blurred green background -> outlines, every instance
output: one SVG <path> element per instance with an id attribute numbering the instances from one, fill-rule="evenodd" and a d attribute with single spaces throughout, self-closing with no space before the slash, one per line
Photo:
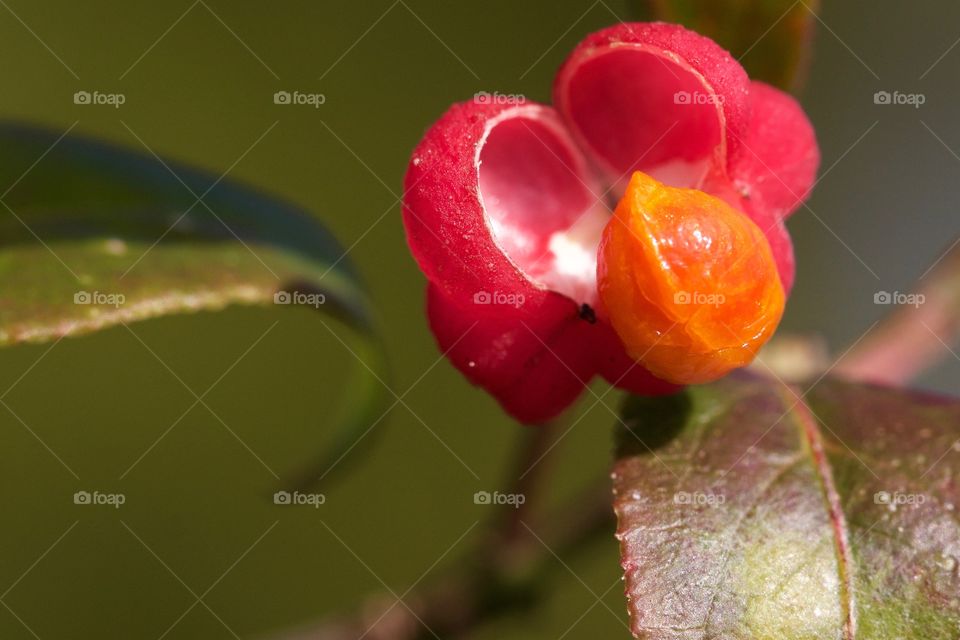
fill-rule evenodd
<path id="1" fill-rule="evenodd" d="M 281 195 L 311 210 L 350 250 L 377 303 L 391 362 L 391 387 L 405 398 L 346 463 L 350 471 L 324 490 L 328 501 L 319 509 L 277 507 L 268 500 L 276 479 L 322 449 L 352 355 L 308 311 L 242 310 L 153 321 L 132 327 L 151 351 L 123 328 L 59 343 L 6 349 L 0 364 L 0 390 L 11 411 L 0 409 L 3 460 L 0 481 L 5 517 L 0 543 L 0 638 L 247 638 L 351 609 L 363 595 L 389 587 L 400 595 L 439 559 L 432 576 L 468 551 L 480 528 L 453 544 L 491 509 L 473 502 L 474 491 L 498 489 L 518 432 L 489 397 L 471 388 L 438 354 L 422 314 L 423 280 L 406 250 L 397 200 L 409 152 L 427 126 L 451 104 L 484 89 L 548 100 L 553 73 L 570 48 L 588 32 L 632 16 L 625 0 L 440 2 L 207 0 L 153 3 L 6 0 L 0 3 L 0 47 L 4 55 L 2 116 L 96 136 L 229 175 Z M 957 119 L 960 5 L 949 1 L 905 3 L 894 0 L 825 1 L 803 101 L 819 133 L 826 175 L 809 202 L 790 222 L 799 259 L 798 282 L 783 325 L 786 330 L 822 335 L 838 351 L 857 338 L 887 309 L 872 302 L 875 291 L 904 291 L 949 244 L 958 231 L 960 123 Z M 532 615 L 498 621 L 476 633 L 475 638 L 627 637 L 616 545 L 611 536 L 556 569 L 544 606 Z M 589 396 L 576 409 L 587 414 L 558 445 L 549 487 L 552 502 L 608 470 L 615 392 L 597 406 Z M 921 382 L 928 388 L 957 391 L 960 363 L 950 356 Z M 77 490 L 124 493 L 128 501 L 119 509 L 73 505 Z M 275 90 L 324 93 L 327 102 L 318 109 L 273 104 Z M 122 108 L 73 104 L 78 90 L 124 93 Z M 883 90 L 926 95 L 922 108 L 874 104 L 873 93 Z M 198 405 L 184 384 L 200 394 L 233 366 L 205 399 L 230 429 Z"/>

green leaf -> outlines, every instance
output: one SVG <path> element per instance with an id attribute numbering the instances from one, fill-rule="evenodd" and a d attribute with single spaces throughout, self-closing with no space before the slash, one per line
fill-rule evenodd
<path id="1" fill-rule="evenodd" d="M 347 385 L 343 417 L 325 428 L 335 430 L 333 447 L 317 465 L 321 471 L 352 445 L 359 430 L 368 428 L 383 411 L 383 359 L 368 297 L 343 248 L 321 224 L 293 205 L 212 174 L 86 138 L 8 123 L 0 124 L 0 184 L 11 185 L 0 199 L 0 345 L 47 341 L 165 315 L 219 310 L 232 305 L 271 305 L 289 300 L 285 307 L 305 306 L 330 313 L 353 328 L 358 337 L 354 351 L 361 360 Z"/>
<path id="2" fill-rule="evenodd" d="M 960 633 L 960 519 L 960 402 L 907 391 L 824 380 L 807 393 L 766 379 L 735 376 L 670 398 L 628 400 L 614 473 L 615 507 L 633 633 L 648 639 L 867 639 L 876 640 L 954 638 Z"/>
<path id="3" fill-rule="evenodd" d="M 715 40 L 743 64 L 752 79 L 761 80 L 787 90 L 796 90 L 804 82 L 809 61 L 813 29 L 820 0 L 713 0 L 706 2 L 699 0 L 631 0 L 637 12 L 646 19 L 654 19 L 681 24 Z"/>

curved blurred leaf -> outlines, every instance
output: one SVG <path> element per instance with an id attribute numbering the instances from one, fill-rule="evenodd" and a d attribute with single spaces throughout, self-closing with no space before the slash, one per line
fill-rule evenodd
<path id="1" fill-rule="evenodd" d="M 94 140 L 3 122 L 0 127 L 0 185 L 9 185 L 0 201 L 0 346 L 26 342 L 40 342 L 165 315 L 218 310 L 231 305 L 271 305 L 277 292 L 300 293 L 288 306 L 312 303 L 309 307 L 331 313 L 351 326 L 361 338 L 354 351 L 366 363 L 356 367 L 344 393 L 344 416 L 335 424 L 334 444 L 320 465 L 336 460 L 379 415 L 383 407 L 383 386 L 378 379 L 384 364 L 367 295 L 343 248 L 323 226 L 297 207 L 215 175 Z"/>
<path id="2" fill-rule="evenodd" d="M 688 0 L 631 0 L 637 13 L 644 19 L 654 19 L 681 24 L 713 39 L 726 49 L 743 64 L 752 79 L 761 80 L 785 90 L 797 90 L 804 82 L 809 61 L 815 14 L 819 9 L 819 0 Z"/>
<path id="3" fill-rule="evenodd" d="M 633 632 L 644 639 L 921 639 L 957 637 L 960 630 L 960 519 L 960 401 L 897 390 L 825 380 L 808 393 L 767 380 L 738 376 L 670 398 L 629 400 L 614 474 L 615 508 Z"/>

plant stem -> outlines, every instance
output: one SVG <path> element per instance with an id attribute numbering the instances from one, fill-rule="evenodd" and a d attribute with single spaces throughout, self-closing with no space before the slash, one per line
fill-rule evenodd
<path id="1" fill-rule="evenodd" d="M 849 350 L 835 369 L 837 375 L 852 380 L 892 385 L 903 385 L 951 353 L 951 346 L 960 336 L 960 239 L 948 251 L 920 280 L 913 293 L 916 304 L 900 304 L 888 315 L 862 340 Z"/>
<path id="2" fill-rule="evenodd" d="M 536 504 L 539 490 L 548 469 L 549 456 L 547 455 L 555 438 L 559 421 L 555 420 L 525 429 L 521 442 L 517 449 L 512 473 L 506 480 L 505 485 L 512 486 L 512 491 L 515 496 L 522 496 L 523 502 L 517 506 L 503 505 L 504 521 L 501 526 L 501 543 L 511 544 L 526 531 L 522 523 Z"/>
<path id="3" fill-rule="evenodd" d="M 272 640 L 416 640 L 423 638 L 456 638 L 499 615 L 528 610 L 538 603 L 541 591 L 537 588 L 557 567 L 553 554 L 566 555 L 602 534 L 612 534 L 613 524 L 609 482 L 606 478 L 579 494 L 570 502 L 539 517 L 534 512 L 535 498 L 545 479 L 547 456 L 557 432 L 556 422 L 531 428 L 522 436 L 509 479 L 514 492 L 526 496 L 520 506 L 503 505 L 494 519 L 490 534 L 480 541 L 478 548 L 450 571 L 402 598 L 402 602 L 385 594 L 368 597 L 357 613 L 273 636 Z M 529 534 L 528 527 L 538 533 L 539 541 Z"/>
<path id="4" fill-rule="evenodd" d="M 531 541 L 528 536 L 517 537 L 519 547 L 526 552 L 520 557 L 513 555 L 514 565 L 510 572 L 523 574 L 523 580 L 501 573 L 502 559 L 470 555 L 461 565 L 403 598 L 402 604 L 388 594 L 368 597 L 356 614 L 329 620 L 274 636 L 272 640 L 393 640 L 417 640 L 436 637 L 447 638 L 459 637 L 498 616 L 530 610 L 539 602 L 539 592 L 535 587 L 560 567 L 548 549 L 563 557 L 602 535 L 612 535 L 613 525 L 609 481 L 605 479 L 581 493 L 574 500 L 532 524 L 544 542 Z M 500 548 L 498 554 L 511 553 L 505 550 Z"/>

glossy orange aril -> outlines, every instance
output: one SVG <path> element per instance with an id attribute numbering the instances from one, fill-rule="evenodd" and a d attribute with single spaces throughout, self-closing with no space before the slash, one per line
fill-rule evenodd
<path id="1" fill-rule="evenodd" d="M 749 218 L 721 200 L 698 190 L 669 187 L 640 172 L 635 172 L 607 228 L 599 251 L 598 288 L 607 315 L 630 355 L 659 378 L 678 384 L 702 383 L 718 379 L 730 371 L 750 363 L 761 346 L 772 336 L 782 316 L 785 298 L 772 252 L 762 230 Z"/>

